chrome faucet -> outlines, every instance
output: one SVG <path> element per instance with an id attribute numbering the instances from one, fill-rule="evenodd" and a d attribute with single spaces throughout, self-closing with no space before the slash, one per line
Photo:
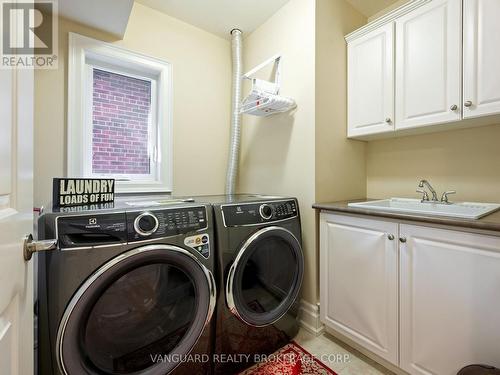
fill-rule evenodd
<path id="1" fill-rule="evenodd" d="M 450 204 L 451 202 L 449 200 L 448 195 L 455 194 L 456 194 L 456 191 L 452 190 L 450 191 L 445 191 L 442 195 L 441 199 L 441 203 Z"/>
<path id="2" fill-rule="evenodd" d="M 426 180 L 424 179 L 420 181 L 418 187 L 422 189 L 422 188 L 427 187 L 430 192 L 431 192 L 432 196 L 432 202 L 439 202 L 439 200 L 436 192 L 429 182 Z M 429 199 L 428 195 L 427 195 L 424 190 L 424 199 L 423 197 L 422 201 L 429 201 Z M 416 191 L 422 193 L 422 190 L 418 190 Z"/>
<path id="3" fill-rule="evenodd" d="M 421 200 L 422 203 L 427 202 L 429 202 L 429 196 L 427 192 L 425 190 L 421 189 L 417 189 L 416 192 L 419 193 L 423 194 L 423 196 Z"/>

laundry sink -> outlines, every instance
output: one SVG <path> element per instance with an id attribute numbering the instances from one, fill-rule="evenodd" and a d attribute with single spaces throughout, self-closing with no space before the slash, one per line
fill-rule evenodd
<path id="1" fill-rule="evenodd" d="M 347 204 L 351 207 L 361 208 L 369 210 L 399 213 L 409 213 L 425 215 L 450 217 L 470 219 L 478 219 L 500 209 L 500 204 L 481 203 L 471 202 L 448 203 L 430 202 L 423 202 L 418 199 L 394 198 L 363 202 L 355 202 Z"/>

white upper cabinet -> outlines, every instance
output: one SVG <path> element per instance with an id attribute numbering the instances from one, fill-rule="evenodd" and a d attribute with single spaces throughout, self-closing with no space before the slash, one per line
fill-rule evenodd
<path id="1" fill-rule="evenodd" d="M 390 23 L 374 30 L 348 44 L 348 137 L 394 131 L 394 24 Z"/>
<path id="2" fill-rule="evenodd" d="M 500 34 L 500 0 L 413 0 L 346 36 L 348 55 L 348 137 L 366 140 L 396 135 L 403 135 L 500 123 Z M 469 120 L 480 116 L 481 120 Z"/>
<path id="3" fill-rule="evenodd" d="M 461 0 L 434 0 L 403 16 L 396 20 L 396 129 L 404 129 L 461 120 L 461 61 L 462 57 L 461 48 L 462 43 Z"/>
<path id="4" fill-rule="evenodd" d="M 500 113 L 500 21 L 500 0 L 464 0 L 464 113 L 464 118 L 469 118 Z"/>

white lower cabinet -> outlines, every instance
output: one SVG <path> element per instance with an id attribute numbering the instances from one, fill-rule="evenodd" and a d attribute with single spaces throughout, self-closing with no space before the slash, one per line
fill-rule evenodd
<path id="1" fill-rule="evenodd" d="M 401 243 L 400 254 L 400 323 L 400 348 L 401 367 L 411 374 L 419 374 L 454 375 L 464 366 L 475 363 L 481 363 L 500 367 L 500 238 L 454 231 L 410 225 L 400 225 L 400 236 L 406 239 L 406 243 Z"/>
<path id="2" fill-rule="evenodd" d="M 322 212 L 320 219 L 320 287 L 321 320 L 328 328 L 345 336 L 375 354 L 411 374 L 420 375 L 454 375 L 465 365 L 480 363 L 500 367 L 500 237 L 416 225 L 400 224 L 394 221 Z"/>
<path id="3" fill-rule="evenodd" d="M 320 233 L 321 243 L 320 275 L 321 279 L 320 285 L 321 319 L 327 325 L 390 362 L 396 364 L 398 360 L 398 276 L 397 271 L 398 265 L 397 224 L 388 222 L 331 214 L 322 214 Z"/>

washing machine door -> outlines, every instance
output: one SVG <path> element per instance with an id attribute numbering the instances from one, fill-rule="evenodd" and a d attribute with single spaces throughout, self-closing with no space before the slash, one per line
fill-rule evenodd
<path id="1" fill-rule="evenodd" d="M 183 355 L 187 355 L 196 343 L 210 319 L 215 305 L 215 285 L 213 275 L 194 255 L 179 247 L 164 245 L 149 245 L 123 253 L 102 266 L 77 291 L 68 305 L 62 318 L 58 331 L 56 353 L 60 371 L 66 375 L 85 374 L 121 374 L 166 375 L 178 365 Z"/>
<path id="2" fill-rule="evenodd" d="M 286 314 L 295 302 L 298 296 L 303 276 L 304 266 L 303 252 L 299 240 L 289 231 L 280 227 L 272 226 L 260 230 L 255 233 L 244 242 L 229 270 L 226 280 L 226 301 L 230 311 L 246 324 L 256 327 L 262 327 L 274 323 Z"/>

